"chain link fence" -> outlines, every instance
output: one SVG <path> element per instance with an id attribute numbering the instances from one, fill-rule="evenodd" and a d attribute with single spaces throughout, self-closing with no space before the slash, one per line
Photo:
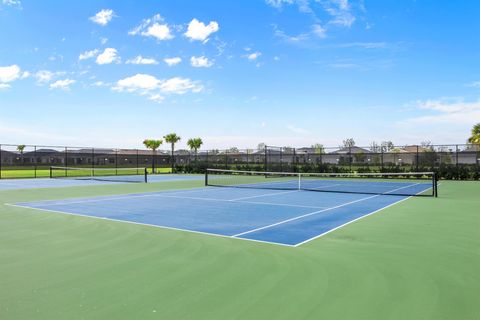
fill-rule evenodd
<path id="1" fill-rule="evenodd" d="M 391 147 L 388 149 L 351 146 L 353 147 L 298 148 L 267 146 L 261 149 L 202 150 L 196 153 L 189 150 L 177 150 L 172 158 L 171 152 L 164 150 L 153 151 L 141 149 L 92 148 L 57 146 L 45 146 L 0 144 L 0 179 L 13 178 L 34 178 L 49 177 L 49 166 L 59 166 L 87 168 L 118 168 L 147 167 L 150 173 L 168 173 L 172 172 L 193 173 L 202 173 L 209 168 L 283 172 L 407 172 L 436 171 L 442 179 L 463 179 L 478 180 L 480 176 L 480 146 L 462 144 L 454 145 L 443 145 Z"/>

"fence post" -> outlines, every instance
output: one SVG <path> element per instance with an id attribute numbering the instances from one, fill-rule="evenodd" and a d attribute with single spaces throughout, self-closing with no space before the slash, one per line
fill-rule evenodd
<path id="1" fill-rule="evenodd" d="M 115 175 L 118 175 L 118 149 L 115 149 Z"/>
<path id="2" fill-rule="evenodd" d="M 92 149 L 92 176 L 94 176 L 95 162 L 95 152 L 93 147 Z"/>
<path id="3" fill-rule="evenodd" d="M 419 148 L 417 144 L 416 149 L 416 172 L 420 171 L 419 170 Z"/>
<path id="4" fill-rule="evenodd" d="M 267 166 L 268 168 L 267 152 L 267 147 L 265 144 L 264 151 L 264 170 L 267 171 L 268 171 Z"/>
<path id="5" fill-rule="evenodd" d="M 228 170 L 228 150 L 225 150 L 225 170 Z"/>
<path id="6" fill-rule="evenodd" d="M 37 153 L 36 155 L 37 148 L 38 147 L 34 146 L 34 178 L 38 177 L 37 176 Z"/>
<path id="7" fill-rule="evenodd" d="M 209 158 L 208 149 L 206 152 L 206 167 L 208 170 L 209 166 Z"/>
<path id="8" fill-rule="evenodd" d="M 456 160 L 456 177 L 458 181 L 460 175 L 459 170 L 458 154 L 458 145 L 455 146 L 456 158 L 455 156 Z"/>
<path id="9" fill-rule="evenodd" d="M 0 143 L 0 180 L 2 177 L 2 146 Z"/>
<path id="10" fill-rule="evenodd" d="M 293 148 L 293 155 L 292 164 L 293 166 L 292 165 L 293 172 L 297 172 L 297 161 L 296 148 Z"/>
<path id="11" fill-rule="evenodd" d="M 64 159 L 65 173 L 65 177 L 67 177 L 67 172 L 68 160 L 67 147 L 65 147 L 64 150 Z"/>
<path id="12" fill-rule="evenodd" d="M 384 152 L 382 147 L 381 152 L 381 171 L 385 170 L 384 169 Z"/>
<path id="13" fill-rule="evenodd" d="M 283 149 L 284 148 L 280 147 L 280 152 L 279 156 L 280 160 L 279 158 L 280 162 L 280 172 L 283 172 Z"/>
<path id="14" fill-rule="evenodd" d="M 352 162 L 353 162 L 351 150 L 351 146 L 349 146 L 349 152 L 348 150 L 349 158 L 349 171 L 352 172 Z"/>
<path id="15" fill-rule="evenodd" d="M 136 168 L 139 168 L 139 151 L 140 150 L 136 149 Z"/>

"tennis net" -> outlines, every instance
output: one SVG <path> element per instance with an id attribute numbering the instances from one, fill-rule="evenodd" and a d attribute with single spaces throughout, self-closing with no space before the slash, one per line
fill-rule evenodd
<path id="1" fill-rule="evenodd" d="M 107 181 L 116 182 L 147 182 L 148 178 L 147 169 L 142 167 L 143 168 L 91 168 L 69 167 L 64 167 L 52 166 L 50 169 L 50 178 L 66 179 L 87 180 Z"/>
<path id="2" fill-rule="evenodd" d="M 437 196 L 437 180 L 434 172 L 427 172 L 389 173 L 292 173 L 247 171 L 212 169 L 206 169 L 205 183 L 207 186 L 266 189 L 281 190 L 304 190 L 309 191 L 389 195 L 412 196 Z"/>

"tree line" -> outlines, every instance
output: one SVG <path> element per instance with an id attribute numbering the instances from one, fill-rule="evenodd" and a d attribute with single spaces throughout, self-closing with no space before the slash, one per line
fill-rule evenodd
<path id="1" fill-rule="evenodd" d="M 162 138 L 164 139 L 146 139 L 142 142 L 146 148 L 152 150 L 153 155 L 154 155 L 152 163 L 152 172 L 155 172 L 155 157 L 157 149 L 162 145 L 164 141 L 170 144 L 171 148 L 172 166 L 172 170 L 175 163 L 174 158 L 175 144 L 181 140 L 181 137 L 174 133 L 169 133 Z M 192 138 L 188 139 L 187 144 L 191 150 L 195 151 L 195 160 L 196 162 L 198 150 L 202 147 L 203 142 L 201 138 L 197 137 L 198 138 Z"/>

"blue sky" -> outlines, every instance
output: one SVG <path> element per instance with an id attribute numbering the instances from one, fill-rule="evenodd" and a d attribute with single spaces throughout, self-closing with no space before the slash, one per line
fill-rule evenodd
<path id="1" fill-rule="evenodd" d="M 390 140 L 399 145 L 418 143 L 427 140 L 437 143 L 464 143 L 474 122 L 480 122 L 480 2 L 474 1 L 262 0 L 222 1 L 54 1 L 0 0 L 0 139 L 2 143 L 123 147 L 141 147 L 142 139 L 159 137 L 174 131 L 183 138 L 180 147 L 191 137 L 202 136 L 205 148 L 254 147 L 261 142 L 273 145 L 308 146 L 314 143 L 336 146 L 345 138 L 353 137 L 359 145 L 368 145 L 372 141 Z"/>

